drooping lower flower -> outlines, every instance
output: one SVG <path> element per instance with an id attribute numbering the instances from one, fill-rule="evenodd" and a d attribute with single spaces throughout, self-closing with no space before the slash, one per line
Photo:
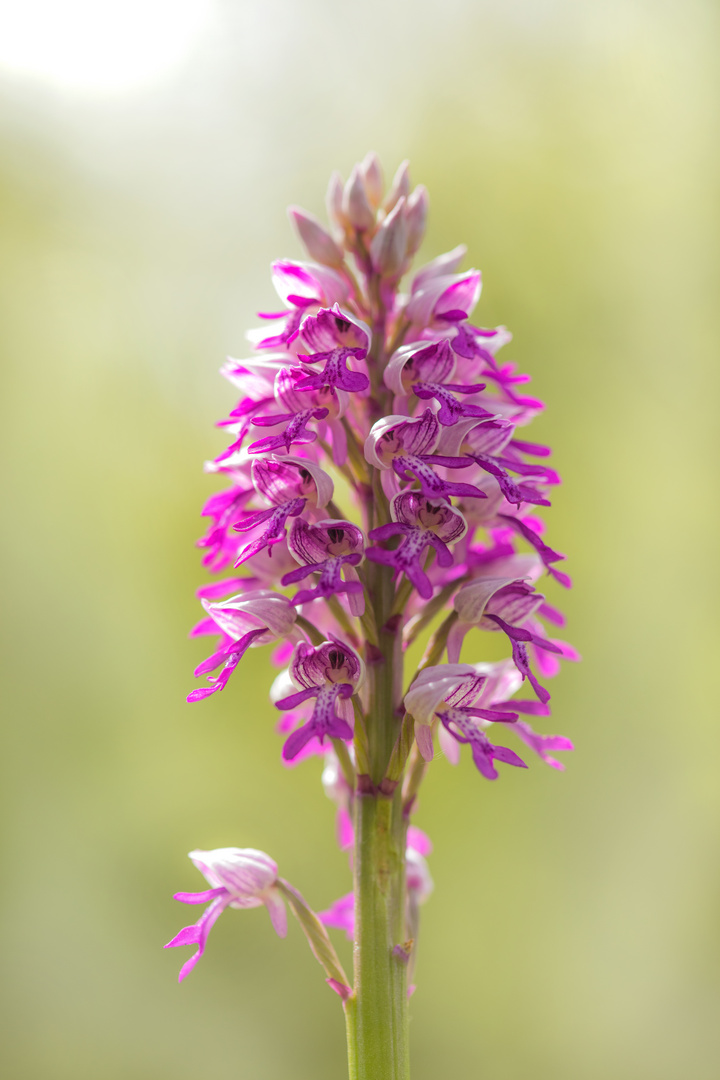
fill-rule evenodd
<path id="1" fill-rule="evenodd" d="M 182 981 L 194 967 L 204 952 L 209 932 L 226 907 L 243 908 L 266 906 L 274 928 L 280 937 L 287 935 L 287 917 L 284 902 L 277 886 L 278 870 L 276 863 L 266 853 L 252 849 L 243 849 L 230 847 L 206 851 L 198 850 L 190 852 L 189 857 L 208 882 L 210 889 L 196 893 L 176 892 L 174 899 L 189 904 L 210 904 L 197 922 L 184 928 L 167 944 L 166 948 L 193 944 L 198 946 L 197 951 L 183 964 L 177 981 Z"/>

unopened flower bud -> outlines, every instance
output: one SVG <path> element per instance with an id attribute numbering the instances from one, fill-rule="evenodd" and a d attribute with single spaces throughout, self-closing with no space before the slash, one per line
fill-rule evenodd
<path id="1" fill-rule="evenodd" d="M 417 251 L 424 238 L 429 201 L 427 190 L 424 185 L 418 185 L 407 199 L 405 207 L 405 220 L 407 224 L 407 257 L 412 257 Z"/>
<path id="2" fill-rule="evenodd" d="M 342 211 L 349 223 L 359 231 L 363 231 L 373 227 L 375 220 L 375 216 L 368 200 L 362 175 L 357 164 L 353 169 L 349 179 L 344 187 L 342 202 Z"/>
<path id="3" fill-rule="evenodd" d="M 391 211 L 397 202 L 402 197 L 407 198 L 410 192 L 409 161 L 406 160 L 401 163 L 396 173 L 387 196 L 383 204 L 384 208 L 387 212 Z"/>
<path id="4" fill-rule="evenodd" d="M 375 208 L 379 207 L 382 199 L 384 184 L 382 170 L 377 154 L 371 151 L 367 154 L 362 163 L 361 168 L 364 177 L 366 193 L 370 202 Z"/>
<path id="5" fill-rule="evenodd" d="M 396 276 L 401 269 L 406 257 L 408 234 L 408 229 L 405 213 L 405 199 L 401 198 L 390 213 L 380 225 L 370 245 L 370 253 L 374 269 L 383 276 L 388 277 Z"/>
<path id="6" fill-rule="evenodd" d="M 338 171 L 334 171 L 330 178 L 326 195 L 326 208 L 329 220 L 343 231 L 347 223 L 345 216 L 342 209 L 343 187 L 343 182 L 342 177 Z"/>
<path id="7" fill-rule="evenodd" d="M 322 264 L 335 268 L 341 267 L 344 258 L 343 251 L 330 234 L 316 217 L 310 213 L 296 206 L 288 207 L 288 213 L 299 234 L 300 238 L 311 258 Z"/>

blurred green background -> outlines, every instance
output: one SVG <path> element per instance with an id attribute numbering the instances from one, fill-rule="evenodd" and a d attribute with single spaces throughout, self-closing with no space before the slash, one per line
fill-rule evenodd
<path id="1" fill-rule="evenodd" d="M 476 318 L 486 326 L 505 321 L 516 335 L 508 350 L 550 408 L 532 432 L 553 442 L 564 481 L 551 515 L 551 540 L 572 559 L 568 635 L 585 657 L 555 682 L 552 730 L 572 736 L 577 748 L 564 775 L 534 764 L 485 784 L 470 765 L 434 764 L 417 819 L 433 838 L 435 892 L 425 909 L 412 1017 L 414 1080 L 445 1076 L 499 1080 L 710 1080 L 718 1075 L 719 870 L 715 462 L 717 395 L 717 7 L 701 0 L 329 2 L 256 1 L 199 5 L 197 26 L 172 62 L 110 86 L 75 62 L 60 75 L 17 70 L 0 44 L 2 438 L 5 527 L 4 730 L 3 1073 L 10 1080 L 181 1080 L 185 1078 L 335 1080 L 345 1073 L 342 1015 L 296 927 L 280 943 L 263 911 L 230 912 L 216 925 L 203 964 L 178 989 L 179 952 L 160 949 L 187 919 L 171 893 L 201 886 L 185 853 L 193 847 L 256 846 L 273 854 L 284 873 L 320 909 L 350 886 L 315 760 L 283 770 L 267 690 L 271 674 L 266 652 L 252 653 L 226 692 L 198 707 L 183 703 L 204 646 L 185 639 L 197 615 L 199 509 L 212 486 L 201 465 L 223 442 L 212 425 L 234 402 L 217 370 L 225 355 L 247 356 L 244 332 L 274 301 L 267 268 L 271 258 L 301 254 L 283 213 L 290 201 L 321 213 L 327 176 L 376 148 L 390 174 L 404 156 L 432 196 L 427 258 L 464 240 L 486 283 Z M 57 48 L 85 40 L 81 5 L 61 3 Z M 124 8 L 111 2 L 95 6 L 111 20 Z M 35 0 L 37 36 L 48 33 Z"/>

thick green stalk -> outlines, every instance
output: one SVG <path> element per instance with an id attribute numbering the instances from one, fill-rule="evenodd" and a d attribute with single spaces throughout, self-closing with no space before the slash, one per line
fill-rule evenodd
<path id="1" fill-rule="evenodd" d="M 368 667 L 368 690 L 366 720 L 370 748 L 369 775 L 360 778 L 355 803 L 355 844 L 354 867 L 355 908 L 354 997 L 348 1004 L 348 1037 L 351 1080 L 409 1080 L 409 1048 L 406 957 L 396 955 L 394 948 L 405 943 L 405 860 L 406 824 L 403 818 L 400 789 L 383 795 L 378 788 L 384 777 L 402 723 L 397 708 L 402 694 L 401 637 L 394 625 L 386 626 L 394 595 L 389 567 L 373 567 L 372 596 L 379 630 L 379 647 Z"/>
<path id="2" fill-rule="evenodd" d="M 405 831 L 399 791 L 393 799 L 377 795 L 360 795 L 356 801 L 355 894 L 356 927 L 355 948 L 355 995 L 351 1031 L 349 1026 L 351 1080 L 409 1080 L 409 1040 L 407 994 L 407 961 L 393 953 L 394 947 L 405 942 L 405 876 L 404 871 Z"/>

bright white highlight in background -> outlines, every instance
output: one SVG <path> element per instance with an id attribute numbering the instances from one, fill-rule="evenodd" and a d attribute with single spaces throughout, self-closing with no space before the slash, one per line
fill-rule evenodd
<path id="1" fill-rule="evenodd" d="M 212 14 L 212 0 L 0 0 L 0 67 L 60 85 L 90 90 L 120 90 L 151 82 L 168 72 L 189 54 L 198 35 L 209 22 Z"/>

